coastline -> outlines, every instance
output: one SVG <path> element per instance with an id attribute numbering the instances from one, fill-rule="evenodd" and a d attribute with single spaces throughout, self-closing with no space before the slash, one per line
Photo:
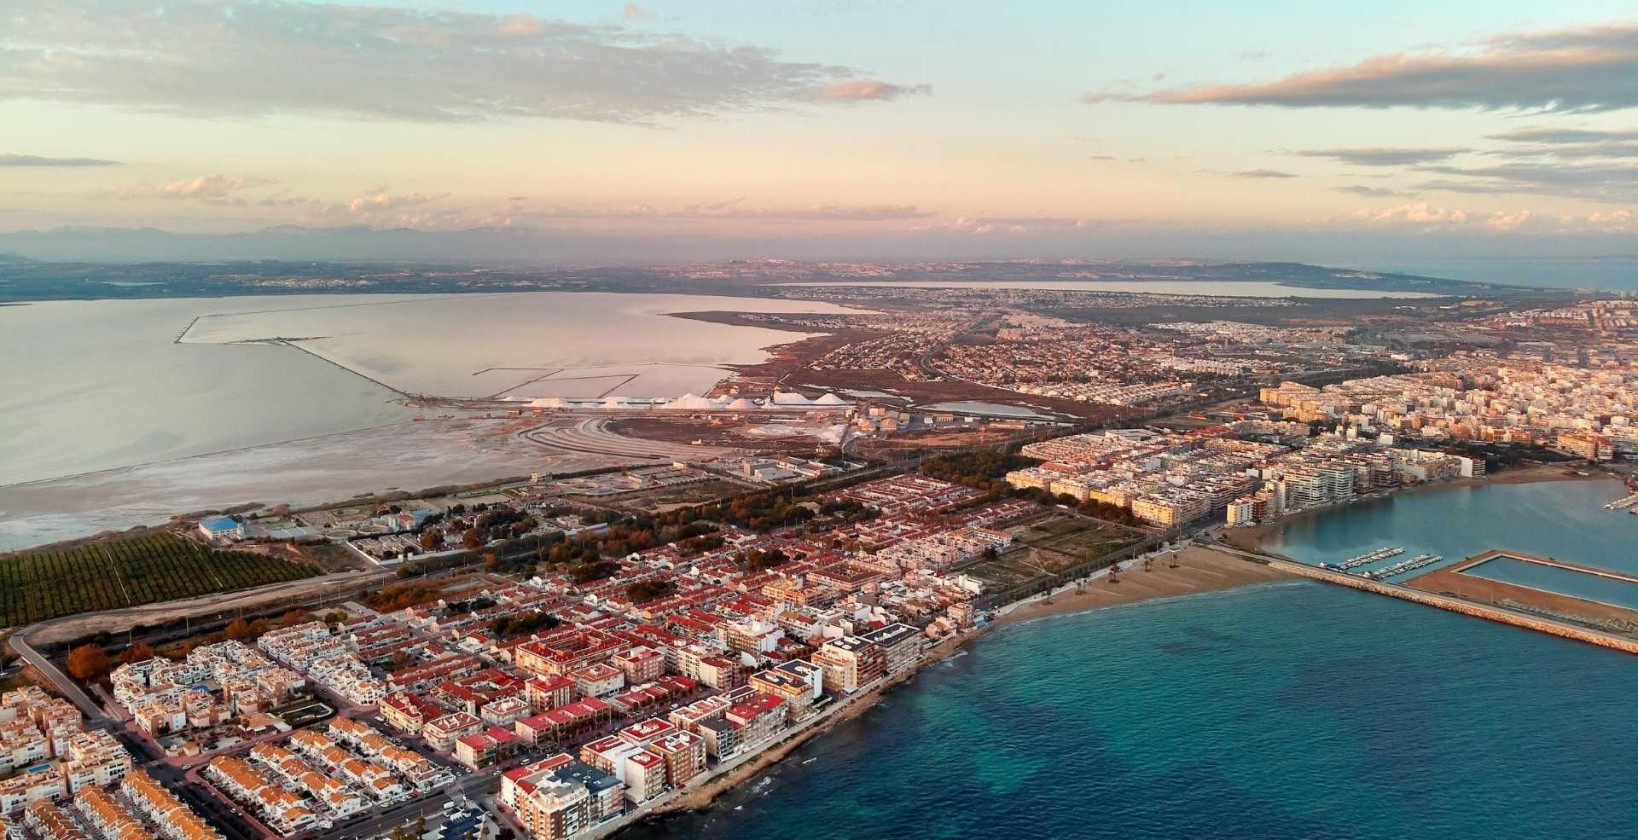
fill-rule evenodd
<path id="1" fill-rule="evenodd" d="M 1142 602 L 1192 593 L 1225 590 L 1247 585 L 1290 579 L 1292 575 L 1261 564 L 1201 546 L 1189 545 L 1175 552 L 1177 568 L 1172 568 L 1165 553 L 1156 557 L 1151 568 L 1145 571 L 1141 563 L 1129 560 L 1114 583 L 1103 572 L 1087 580 L 1080 590 L 1059 591 L 1050 597 L 1038 597 L 1011 605 L 989 626 L 1005 626 L 1048 616 L 1076 613 L 1122 604 Z"/>
<path id="2" fill-rule="evenodd" d="M 1163 557 L 1157 557 L 1149 572 L 1134 562 L 1112 583 L 1103 569 L 1086 579 L 1083 592 L 1063 591 L 1051 597 L 1037 597 L 1008 605 L 1004 613 L 986 624 L 938 643 L 927 651 L 917 665 L 848 700 L 847 705 L 749 760 L 647 813 L 640 822 L 662 819 L 671 814 L 707 809 L 717 798 L 769 771 L 798 747 L 842 722 L 859 717 L 872 708 L 886 693 L 911 681 L 923 669 L 955 656 L 967 645 L 995 629 L 1044 617 L 1090 611 L 1114 605 L 1157 600 L 1191 593 L 1226 590 L 1259 583 L 1292 579 L 1292 574 L 1209 548 L 1190 545 L 1178 551 L 1178 568 L 1173 569 Z"/>
<path id="3" fill-rule="evenodd" d="M 1127 561 L 1114 583 L 1109 580 L 1107 568 L 1055 591 L 1004 606 L 990 623 L 931 647 L 918 665 L 847 701 L 847 705 L 757 756 L 648 813 L 641 821 L 662 820 L 668 815 L 704 810 L 724 794 L 765 774 L 801 745 L 840 722 L 855 719 L 873 707 L 887 691 L 910 682 L 922 669 L 949 658 L 991 630 L 1047 617 L 1084 612 L 1117 605 L 1146 602 L 1200 592 L 1222 591 L 1250 585 L 1302 578 L 1274 563 L 1263 563 L 1210 547 L 1190 544 L 1174 552 L 1158 552 L 1147 572 L 1140 561 Z M 1484 478 L 1420 485 L 1389 494 L 1434 492 L 1445 489 L 1493 484 L 1519 484 L 1608 479 L 1606 474 L 1594 472 L 1578 476 L 1571 465 L 1531 464 Z M 1316 514 L 1330 508 L 1306 510 L 1265 525 L 1222 532 L 1229 545 L 1253 551 L 1257 537 L 1288 521 Z M 1240 546 L 1240 540 L 1249 540 L 1252 545 Z"/>
<path id="4" fill-rule="evenodd" d="M 1575 471 L 1575 466 L 1538 463 L 1533 463 L 1479 478 L 1463 478 L 1445 482 L 1423 484 L 1392 491 L 1381 495 L 1364 498 L 1365 502 L 1383 500 L 1405 495 L 1413 495 L 1489 485 L 1513 485 L 1572 481 L 1617 480 L 1606 473 L 1591 471 L 1579 475 Z M 1221 533 L 1222 538 L 1231 546 L 1242 550 L 1269 553 L 1259 545 L 1262 539 L 1287 524 L 1345 507 L 1356 502 L 1347 502 L 1302 510 L 1259 525 L 1242 528 L 1225 528 Z"/>
<path id="5" fill-rule="evenodd" d="M 645 819 L 661 818 L 668 814 L 705 809 L 719 797 L 771 769 L 802 744 L 840 723 L 856 718 L 873 707 L 889 691 L 908 682 L 924 668 L 949 658 L 970 642 L 984 635 L 995 623 L 942 641 L 929 650 L 915 667 L 898 674 L 864 693 L 845 701 L 848 705 L 759 754 L 756 758 L 744 763 L 650 812 Z"/>

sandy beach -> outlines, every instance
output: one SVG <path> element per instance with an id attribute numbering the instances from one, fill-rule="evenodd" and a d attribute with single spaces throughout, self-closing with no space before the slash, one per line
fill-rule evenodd
<path id="1" fill-rule="evenodd" d="M 1146 571 L 1142 562 L 1128 563 L 1113 582 L 1105 574 L 1091 579 L 1082 588 L 1060 592 L 1049 598 L 1038 598 L 1018 603 L 997 618 L 994 626 L 1011 624 L 1051 615 L 1077 612 L 1115 605 L 1198 592 L 1227 589 L 1250 584 L 1288 579 L 1290 575 L 1263 565 L 1208 548 L 1190 545 L 1177 552 L 1175 569 L 1163 554 Z"/>

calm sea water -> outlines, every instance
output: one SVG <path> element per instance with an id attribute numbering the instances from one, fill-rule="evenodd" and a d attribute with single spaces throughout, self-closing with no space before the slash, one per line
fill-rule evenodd
<path id="1" fill-rule="evenodd" d="M 1379 270 L 1463 280 L 1554 288 L 1581 288 L 1629 292 L 1638 292 L 1638 255 L 1576 258 L 1458 258 L 1374 264 L 1368 267 Z"/>
<path id="2" fill-rule="evenodd" d="M 771 840 L 1013 838 L 1438 840 L 1632 837 L 1638 816 L 1631 780 L 1638 776 L 1638 667 L 1627 655 L 1364 593 L 1304 580 L 1125 606 L 1004 628 L 970 646 L 966 654 L 931 667 L 876 708 L 803 746 L 763 781 L 733 793 L 711 810 L 634 829 L 621 840 Z"/>
<path id="3" fill-rule="evenodd" d="M 1602 509 L 1603 504 L 1626 495 L 1619 481 L 1602 480 L 1437 488 L 1354 504 L 1285 522 L 1263 538 L 1260 547 L 1308 563 L 1338 562 L 1383 546 L 1403 546 L 1407 553 L 1367 568 L 1374 568 L 1424 553 L 1440 554 L 1447 559 L 1433 569 L 1491 549 L 1513 550 L 1638 575 L 1638 516 Z"/>
<path id="4" fill-rule="evenodd" d="M 1497 557 L 1463 571 L 1465 574 L 1596 601 L 1607 604 L 1638 610 L 1638 584 L 1564 568 L 1525 561 L 1509 557 Z"/>

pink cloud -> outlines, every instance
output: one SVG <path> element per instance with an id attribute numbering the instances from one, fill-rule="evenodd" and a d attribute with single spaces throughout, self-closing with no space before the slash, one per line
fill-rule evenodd
<path id="1" fill-rule="evenodd" d="M 815 94 L 819 100 L 835 102 L 889 101 L 908 96 L 931 95 L 932 89 L 928 84 L 903 85 L 877 80 L 862 79 L 840 82 L 819 88 Z"/>

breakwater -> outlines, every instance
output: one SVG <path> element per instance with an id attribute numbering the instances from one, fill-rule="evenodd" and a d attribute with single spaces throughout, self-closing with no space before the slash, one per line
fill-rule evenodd
<path id="1" fill-rule="evenodd" d="M 1638 655 L 1638 640 L 1564 622 L 1446 596 L 1384 581 L 1373 580 L 1319 568 L 1301 563 L 1242 553 L 1246 557 L 1256 559 L 1282 571 L 1326 582 L 1406 600 L 1451 611 Z"/>

